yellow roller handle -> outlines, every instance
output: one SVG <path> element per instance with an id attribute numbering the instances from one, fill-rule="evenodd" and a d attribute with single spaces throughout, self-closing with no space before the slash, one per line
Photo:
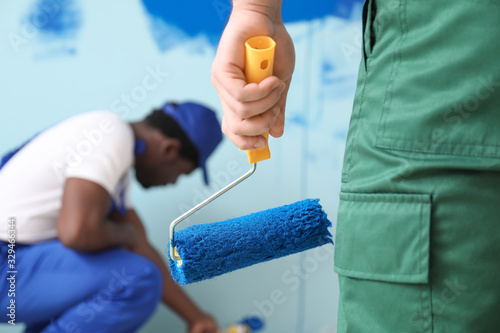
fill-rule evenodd
<path id="1" fill-rule="evenodd" d="M 247 83 L 259 83 L 264 79 L 273 74 L 275 43 L 273 39 L 267 36 L 256 36 L 247 40 L 245 44 L 246 53 L 245 62 L 245 75 Z M 270 153 L 269 146 L 250 150 L 246 150 L 247 155 L 250 163 L 256 163 L 270 158 Z M 266 132 L 261 134 L 268 140 L 268 132 Z"/>

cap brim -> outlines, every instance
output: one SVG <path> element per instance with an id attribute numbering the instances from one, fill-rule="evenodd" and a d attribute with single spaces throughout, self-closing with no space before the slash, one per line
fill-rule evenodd
<path id="1" fill-rule="evenodd" d="M 204 163 L 199 167 L 201 167 L 203 174 L 204 181 L 206 185 L 209 185 L 209 181 L 208 174 L 206 166 L 206 163 Z"/>

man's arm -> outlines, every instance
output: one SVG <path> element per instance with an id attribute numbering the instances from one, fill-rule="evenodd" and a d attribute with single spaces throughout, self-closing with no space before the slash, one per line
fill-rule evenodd
<path id="1" fill-rule="evenodd" d="M 62 200 L 62 205 L 57 224 L 58 236 L 61 241 L 65 246 L 82 251 L 96 251 L 114 247 L 121 247 L 132 248 L 138 243 L 139 239 L 136 231 L 132 225 L 121 223 L 107 219 L 111 200 L 109 193 L 102 187 L 96 183 L 88 180 L 77 178 L 68 178 L 64 186 Z"/>
<path id="2" fill-rule="evenodd" d="M 252 149 L 266 144 L 266 140 L 261 134 L 267 130 L 273 137 L 280 137 L 283 133 L 286 98 L 295 64 L 295 55 L 293 43 L 283 23 L 281 16 L 281 8 L 282 0 L 233 0 L 233 8 L 230 18 L 221 38 L 212 67 L 212 82 L 219 95 L 224 113 L 222 121 L 222 129 L 225 135 L 237 146 L 242 149 Z M 273 76 L 267 78 L 258 84 L 247 84 L 244 75 L 244 44 L 247 39 L 258 35 L 264 35 L 272 37 L 276 42 L 274 69 Z"/>
<path id="3" fill-rule="evenodd" d="M 126 216 L 121 216 L 115 215 L 111 218 L 122 221 L 133 226 L 138 232 L 141 241 L 137 247 L 131 250 L 137 253 L 144 256 L 154 262 L 159 269 L 163 277 L 163 290 L 162 301 L 170 308 L 186 321 L 189 327 L 189 333 L 217 333 L 217 327 L 215 321 L 199 309 L 173 280 L 164 259 L 161 256 L 150 244 L 147 239 L 146 233 L 142 222 L 137 214 L 134 210 L 128 210 Z"/>
<path id="4" fill-rule="evenodd" d="M 188 323 L 190 333 L 217 333 L 217 328 L 215 322 L 201 311 L 174 282 L 167 267 L 158 252 L 154 250 L 147 240 L 143 225 L 135 211 L 129 209 L 124 217 L 114 213 L 108 217 L 111 199 L 109 193 L 101 186 L 93 182 L 78 178 L 67 178 L 64 188 L 61 211 L 58 221 L 58 237 L 65 246 L 81 251 L 97 251 L 115 247 L 124 247 L 153 261 L 161 272 L 164 281 L 162 299 L 165 303 Z"/>

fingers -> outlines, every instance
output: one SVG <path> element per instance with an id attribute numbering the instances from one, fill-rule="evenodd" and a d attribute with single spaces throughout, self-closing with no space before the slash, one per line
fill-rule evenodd
<path id="1" fill-rule="evenodd" d="M 207 318 L 201 319 L 190 325 L 189 332 L 190 333 L 217 333 L 218 331 L 217 324 L 212 318 L 208 317 Z"/>
<path id="2" fill-rule="evenodd" d="M 224 116 L 226 122 L 230 131 L 234 134 L 240 136 L 253 136 L 262 134 L 268 131 L 274 124 L 276 119 L 280 112 L 279 106 L 278 108 L 277 106 L 259 115 L 249 118 L 244 119 L 240 118 L 233 113 L 229 112 Z"/>
<path id="3" fill-rule="evenodd" d="M 268 77 L 259 84 L 255 83 L 240 85 L 234 83 L 227 83 L 224 87 L 228 89 L 222 89 L 225 101 L 232 111 L 242 118 L 250 118 L 263 112 L 263 110 L 268 110 L 278 102 L 285 87 L 285 84 L 276 77 Z"/>
<path id="4" fill-rule="evenodd" d="M 285 88 L 281 95 L 280 99 L 277 104 L 280 110 L 280 112 L 277 116 L 272 126 L 269 130 L 269 134 L 274 137 L 277 138 L 282 136 L 284 132 L 285 120 L 285 115 L 287 96 L 290 85 L 290 79 L 286 84 Z"/>
<path id="5" fill-rule="evenodd" d="M 285 106 L 286 96 L 283 99 L 283 92 L 288 90 L 285 84 L 276 77 L 268 77 L 259 84 L 247 84 L 243 80 L 243 86 L 241 80 L 233 79 L 233 82 L 222 85 L 217 76 L 212 76 L 212 82 L 220 96 L 224 114 L 222 124 L 222 131 L 238 148 L 245 150 L 266 146 L 267 141 L 261 134 L 268 131 L 275 126 L 271 134 L 277 137 L 276 133 L 283 133 L 284 117 L 281 108 Z M 274 125 L 277 119 L 279 120 L 277 126 Z"/>
<path id="6" fill-rule="evenodd" d="M 226 116 L 224 116 L 222 122 L 222 132 L 239 148 L 245 150 L 253 149 L 263 147 L 267 145 L 267 141 L 265 137 L 259 134 L 254 136 L 238 135 L 234 133 L 231 129 L 228 121 Z M 263 133 L 266 131 L 262 131 L 259 133 Z"/>
<path id="7" fill-rule="evenodd" d="M 241 78 L 230 78 L 223 76 L 213 74 L 212 79 L 212 83 L 218 92 L 221 99 L 226 104 L 229 109 L 241 118 L 249 118 L 255 116 L 264 112 L 277 104 L 281 97 L 282 93 L 286 87 L 284 82 L 280 81 L 277 77 L 269 77 L 258 84 L 254 83 L 248 84 Z"/>
<path id="8" fill-rule="evenodd" d="M 273 125 L 280 111 L 279 107 L 273 95 L 273 103 L 267 103 L 261 100 L 253 102 L 233 104 L 231 100 L 223 100 L 224 116 L 229 125 L 230 130 L 237 135 L 252 136 L 261 134 L 269 130 Z M 271 105 L 270 109 L 267 105 Z"/>

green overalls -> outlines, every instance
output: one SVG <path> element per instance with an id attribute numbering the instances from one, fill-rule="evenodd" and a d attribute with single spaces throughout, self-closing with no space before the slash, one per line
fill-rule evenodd
<path id="1" fill-rule="evenodd" d="M 345 154 L 336 234 L 335 271 L 339 274 L 340 293 L 338 333 L 413 333 L 500 332 L 500 0 L 367 0 L 364 7 L 364 42 L 358 83 Z"/>

